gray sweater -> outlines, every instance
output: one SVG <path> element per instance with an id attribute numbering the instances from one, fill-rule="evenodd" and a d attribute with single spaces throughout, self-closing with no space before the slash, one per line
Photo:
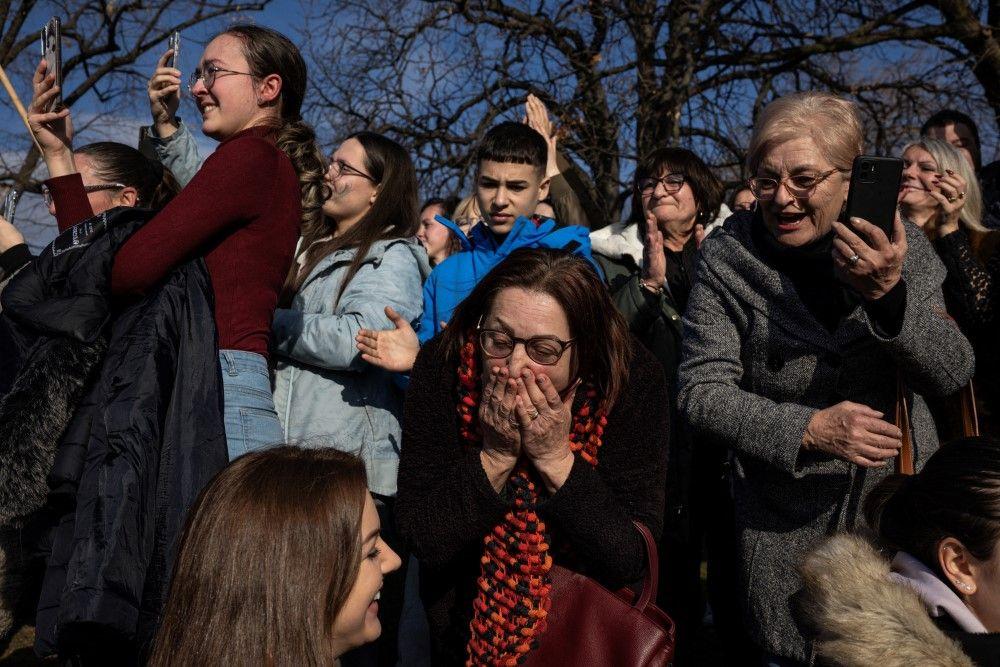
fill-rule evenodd
<path id="1" fill-rule="evenodd" d="M 806 661 L 810 649 L 793 620 L 793 597 L 800 587 L 797 567 L 803 555 L 823 536 L 857 524 L 862 499 L 875 484 L 892 471 L 892 466 L 864 469 L 832 456 L 800 449 L 804 431 L 814 413 L 844 400 L 862 403 L 893 417 L 898 373 L 902 376 L 910 400 L 916 464 L 919 469 L 938 445 L 934 423 L 923 397 L 952 395 L 970 380 L 975 366 L 971 346 L 945 311 L 941 286 L 946 272 L 920 228 L 906 222 L 909 249 L 902 268 L 907 291 L 902 326 L 897 336 L 888 339 L 878 334 L 862 305 L 855 308 L 832 333 L 811 316 L 786 277 L 764 262 L 750 235 L 751 215 L 736 215 L 702 245 L 697 278 L 685 315 L 678 398 L 681 413 L 698 434 L 720 441 L 734 452 L 734 490 L 742 559 L 742 596 L 754 641 L 771 653 Z"/>

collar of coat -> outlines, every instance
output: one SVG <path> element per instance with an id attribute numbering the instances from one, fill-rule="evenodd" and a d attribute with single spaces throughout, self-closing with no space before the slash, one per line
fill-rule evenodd
<path id="1" fill-rule="evenodd" d="M 890 576 L 890 563 L 866 540 L 857 536 L 842 534 L 826 540 L 805 558 L 801 567 L 804 593 L 800 600 L 804 621 L 819 634 L 814 647 L 824 663 L 846 667 L 878 665 L 937 665 L 943 667 L 973 667 L 973 662 L 954 641 L 935 625 L 914 590 Z"/>
<path id="2" fill-rule="evenodd" d="M 860 299 L 857 306 L 832 333 L 819 323 L 803 304 L 790 279 L 770 264 L 752 238 L 751 225 L 764 223 L 754 213 L 741 211 L 733 215 L 720 230 L 705 239 L 700 249 L 696 282 L 706 282 L 708 287 L 738 302 L 741 308 L 751 308 L 791 335 L 836 353 L 858 339 L 870 335 L 870 327 Z M 906 284 L 907 311 L 914 303 L 927 308 L 945 279 L 946 270 L 921 229 L 912 223 L 904 222 L 908 247 L 903 266 L 902 277 Z"/>

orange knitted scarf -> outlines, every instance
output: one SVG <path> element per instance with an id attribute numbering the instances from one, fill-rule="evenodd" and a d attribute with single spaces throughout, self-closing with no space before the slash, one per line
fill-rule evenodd
<path id="1" fill-rule="evenodd" d="M 545 525 L 536 514 L 538 495 L 529 464 L 521 460 L 508 480 L 514 503 L 498 525 L 485 536 L 477 596 L 474 601 L 470 640 L 467 649 L 466 666 L 514 667 L 522 662 L 529 651 L 537 646 L 538 638 L 545 630 L 551 590 L 549 540 Z M 461 349 L 458 371 L 458 406 L 460 435 L 467 445 L 480 446 L 482 437 L 479 427 L 478 414 L 481 391 L 478 365 L 479 353 L 476 337 L 472 331 Z M 584 388 L 585 402 L 575 415 L 569 438 L 571 449 L 592 465 L 597 465 L 597 453 L 607 421 L 603 413 L 596 408 L 597 391 L 589 385 Z"/>

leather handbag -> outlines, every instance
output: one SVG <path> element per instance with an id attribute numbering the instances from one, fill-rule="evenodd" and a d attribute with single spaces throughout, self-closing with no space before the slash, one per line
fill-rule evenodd
<path id="1" fill-rule="evenodd" d="M 914 475 L 914 451 L 912 435 L 912 427 L 906 397 L 906 391 L 902 378 L 897 378 L 897 395 L 895 411 L 895 424 L 902 433 L 901 440 L 902 444 L 896 465 L 896 472 L 907 475 Z M 973 385 L 971 381 L 962 390 L 959 395 L 962 421 L 963 437 L 974 437 L 979 435 L 979 428 L 975 394 Z"/>
<path id="2" fill-rule="evenodd" d="M 638 522 L 633 522 L 644 540 L 648 567 L 641 588 L 636 593 L 630 589 L 612 592 L 586 576 L 556 565 L 551 569 L 552 589 L 546 629 L 540 637 L 538 647 L 528 653 L 523 664 L 532 667 L 551 667 L 557 665 L 571 665 L 575 667 L 663 667 L 672 664 L 675 645 L 675 627 L 671 618 L 654 604 L 658 581 L 656 544 L 648 529 Z"/>

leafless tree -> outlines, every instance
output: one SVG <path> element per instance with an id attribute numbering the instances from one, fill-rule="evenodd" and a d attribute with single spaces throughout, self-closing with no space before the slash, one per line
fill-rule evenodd
<path id="1" fill-rule="evenodd" d="M 794 90 L 821 88 L 848 95 L 860 103 L 874 150 L 889 151 L 918 128 L 920 119 L 945 104 L 973 111 L 994 134 L 1000 110 L 1000 47 L 989 26 L 1000 23 L 1000 0 L 972 1 L 806 0 L 794 3 L 777 0 L 421 0 L 351 0 L 332 8 L 316 0 L 304 38 L 314 63 L 314 115 L 333 137 L 364 127 L 394 135 L 415 151 L 424 189 L 452 193 L 467 184 L 472 145 L 499 117 L 518 117 L 526 92 L 535 92 L 547 102 L 563 131 L 562 145 L 590 177 L 588 197 L 608 221 L 618 218 L 628 197 L 628 178 L 637 155 L 661 144 L 680 143 L 692 146 L 733 183 L 743 177 L 744 148 L 755 113 L 772 97 Z"/>

